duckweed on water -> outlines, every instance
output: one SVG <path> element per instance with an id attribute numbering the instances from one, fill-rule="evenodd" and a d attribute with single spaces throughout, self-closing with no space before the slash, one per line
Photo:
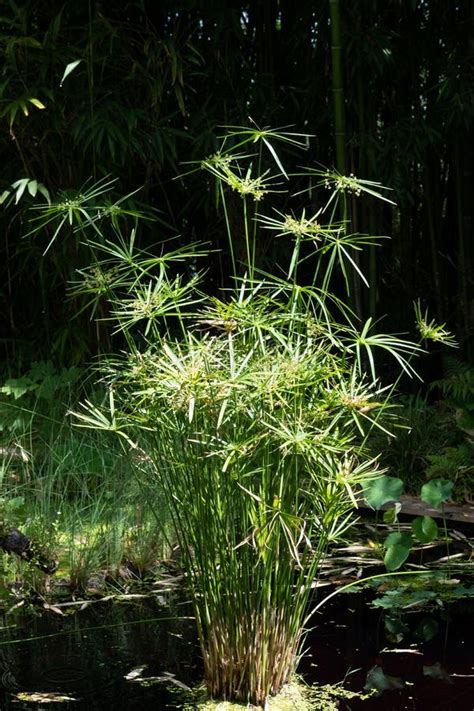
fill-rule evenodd
<path id="1" fill-rule="evenodd" d="M 339 684 L 314 685 L 310 686 L 296 678 L 291 682 L 285 685 L 277 695 L 268 698 L 264 711 L 339 711 L 339 700 L 356 698 L 365 699 L 372 694 L 360 694 L 344 688 Z M 218 700 L 211 700 L 207 698 L 207 693 L 203 685 L 186 693 L 186 698 L 177 706 L 184 711 L 237 711 L 262 709 L 261 706 Z"/>

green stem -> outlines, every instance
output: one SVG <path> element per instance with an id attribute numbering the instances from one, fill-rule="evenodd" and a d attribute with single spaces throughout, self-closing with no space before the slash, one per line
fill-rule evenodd
<path id="1" fill-rule="evenodd" d="M 247 205 L 247 201 L 245 196 L 243 196 L 244 220 L 245 239 L 246 249 L 247 263 L 250 281 L 253 282 L 254 272 L 254 248 L 255 244 L 251 245 L 249 232 L 248 217 Z"/>
<path id="2" fill-rule="evenodd" d="M 224 192 L 222 181 L 219 181 L 219 186 L 223 208 L 229 245 L 230 254 L 231 258 L 233 275 L 234 279 L 237 275 L 236 266 L 233 244 L 232 235 L 228 213 L 227 205 Z"/>
<path id="3" fill-rule="evenodd" d="M 346 161 L 345 148 L 344 94 L 343 89 L 342 60 L 342 46 L 341 33 L 340 10 L 339 0 L 329 0 L 331 32 L 332 81 L 335 136 L 336 158 L 336 168 L 343 176 L 345 173 L 345 165 Z"/>

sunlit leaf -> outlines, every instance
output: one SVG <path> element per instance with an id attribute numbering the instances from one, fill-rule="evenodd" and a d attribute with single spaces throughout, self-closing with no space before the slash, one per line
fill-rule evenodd
<path id="1" fill-rule="evenodd" d="M 67 64 L 64 73 L 60 82 L 60 86 L 62 86 L 65 80 L 77 67 L 77 66 L 84 60 L 80 59 Z"/>
<path id="2" fill-rule="evenodd" d="M 41 101 L 36 98 L 30 98 L 27 100 L 37 108 L 40 109 L 45 109 L 46 107 Z"/>
<path id="3" fill-rule="evenodd" d="M 364 492 L 364 497 L 369 505 L 377 511 L 385 504 L 391 501 L 398 501 L 403 492 L 404 486 L 403 482 L 400 478 L 383 475 L 375 479 L 364 484 L 363 490 Z"/>
<path id="4" fill-rule="evenodd" d="M 29 194 L 33 197 L 35 197 L 37 193 L 38 189 L 38 184 L 36 180 L 30 180 L 27 185 L 27 187 Z"/>
<path id="5" fill-rule="evenodd" d="M 421 492 L 421 500 L 434 508 L 440 508 L 440 506 L 451 498 L 454 485 L 454 482 L 446 479 L 434 479 L 423 485 Z"/>

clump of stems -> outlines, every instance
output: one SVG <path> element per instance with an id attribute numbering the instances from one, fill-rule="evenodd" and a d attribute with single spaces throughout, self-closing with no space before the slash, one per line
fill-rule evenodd
<path id="1" fill-rule="evenodd" d="M 360 271 L 353 253 L 372 241 L 370 236 L 351 233 L 349 223 L 326 219 L 324 207 L 312 215 L 263 210 L 273 189 L 270 171 L 261 169 L 264 153 L 275 163 L 282 181 L 289 179 L 274 148 L 277 141 L 298 144 L 296 134 L 258 129 L 233 129 L 218 154 L 201 165 L 216 180 L 234 263 L 233 288 L 220 297 L 205 297 L 199 290 L 199 275 L 188 281 L 168 277 L 168 267 L 187 260 L 189 253 L 177 250 L 154 261 L 131 244 L 120 249 L 107 242 L 99 246 L 106 256 L 93 265 L 107 276 L 107 293 L 112 303 L 111 316 L 127 337 L 129 353 L 106 362 L 104 377 L 110 393 L 104 409 L 88 404 L 76 415 L 79 425 L 116 431 L 127 446 L 145 451 L 156 484 L 166 493 L 192 596 L 210 696 L 262 705 L 286 683 L 296 666 L 314 581 L 329 544 L 344 535 L 352 523 L 361 484 L 377 475 L 377 462 L 366 455 L 365 442 L 373 426 L 386 430 L 391 411 L 387 391 L 377 379 L 377 350 L 389 356 L 411 375 L 410 357 L 420 348 L 403 339 L 373 332 L 371 320 L 359 328 L 350 309 L 333 292 L 334 277 Z M 293 242 L 293 250 L 279 277 L 262 272 L 255 248 L 264 229 Z M 229 221 L 227 200 L 230 192 L 236 190 L 242 201 L 244 233 L 238 236 Z M 335 191 L 354 190 L 356 178 L 322 174 L 322 182 Z M 302 244 L 306 261 L 312 259 L 314 279 L 299 283 Z M 378 195 L 369 182 L 359 181 L 360 191 Z M 244 265 L 236 265 L 236 254 L 244 253 Z M 256 146 L 256 154 L 241 152 L 250 146 Z M 238 239 L 243 238 L 245 249 L 239 251 Z M 337 194 L 325 203 L 332 208 Z M 87 277 L 79 288 L 87 292 Z"/>

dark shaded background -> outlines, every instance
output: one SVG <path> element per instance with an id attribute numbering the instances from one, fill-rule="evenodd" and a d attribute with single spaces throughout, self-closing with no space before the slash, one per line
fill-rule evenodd
<path id="1" fill-rule="evenodd" d="M 118 177 L 117 195 L 144 186 L 134 201 L 154 207 L 167 226 L 155 223 L 141 234 L 144 246 L 178 233 L 180 243 L 203 239 L 223 251 L 209 266 L 208 289 L 218 289 L 226 272 L 226 248 L 222 215 L 216 211 L 212 186 L 200 172 L 175 181 L 184 161 L 199 160 L 215 151 L 222 124 L 249 125 L 249 115 L 261 126 L 286 126 L 315 135 L 305 155 L 286 155 L 288 169 L 304 164 L 331 166 L 335 165 L 332 90 L 330 0 L 182 1 L 85 2 L 32 0 L 16 3 L 6 0 L 0 7 L 1 72 L 0 77 L 0 193 L 21 177 L 36 178 L 55 196 L 59 190 L 74 190 L 107 174 Z M 412 332 L 414 319 L 412 301 L 420 296 L 433 315 L 457 333 L 463 358 L 472 356 L 474 313 L 472 225 L 474 78 L 474 4 L 469 0 L 367 0 L 357 3 L 335 2 L 342 26 L 343 93 L 345 108 L 346 171 L 393 187 L 397 210 L 376 201 L 352 204 L 352 220 L 359 231 L 392 236 L 383 249 L 362 258 L 375 289 L 361 293 L 362 312 L 389 318 L 383 330 Z M 0 213 L 0 339 L 8 369 L 20 370 L 33 360 L 50 357 L 61 363 L 84 362 L 101 347 L 89 315 L 73 318 L 81 304 L 66 298 L 67 284 L 86 257 L 77 236 L 58 239 L 44 258 L 48 234 L 28 235 L 29 206 L 38 201 L 27 195 Z M 60 87 L 65 65 L 79 59 L 83 61 Z M 279 256 L 262 246 L 261 263 L 273 263 Z M 39 110 L 28 99 L 34 97 L 47 107 Z M 24 116 L 20 101 L 27 101 L 30 115 Z"/>

